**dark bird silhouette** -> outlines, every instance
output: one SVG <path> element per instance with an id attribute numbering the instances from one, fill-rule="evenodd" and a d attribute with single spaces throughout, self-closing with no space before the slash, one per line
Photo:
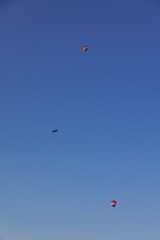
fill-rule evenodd
<path id="1" fill-rule="evenodd" d="M 51 133 L 52 133 L 58 132 L 58 129 L 54 129 L 56 130 L 52 130 Z"/>

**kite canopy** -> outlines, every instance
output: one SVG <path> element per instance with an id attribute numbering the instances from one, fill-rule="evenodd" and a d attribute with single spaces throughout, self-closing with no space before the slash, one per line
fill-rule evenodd
<path id="1" fill-rule="evenodd" d="M 109 203 L 113 206 L 111 207 L 115 207 L 117 204 L 118 203 L 114 200 Z"/>
<path id="2" fill-rule="evenodd" d="M 86 52 L 88 49 L 88 47 L 86 46 L 83 47 L 83 52 Z"/>

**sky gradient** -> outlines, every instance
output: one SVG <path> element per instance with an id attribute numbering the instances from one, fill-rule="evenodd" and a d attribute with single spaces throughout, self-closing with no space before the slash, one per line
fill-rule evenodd
<path id="1" fill-rule="evenodd" d="M 156 0 L 96 0 L 76 1 L 56 0 L 21 0 L 9 1 L 0 1 L 0 137 L 0 240 L 110 240 L 160 240 L 159 220 L 160 210 L 160 160 L 160 34 L 160 2 Z M 111 199 L 119 202 L 114 210 L 110 205 Z M 54 135 L 50 133 L 53 128 L 58 128 L 59 132 Z M 83 45 L 88 45 L 88 51 L 84 54 L 82 50 Z"/>

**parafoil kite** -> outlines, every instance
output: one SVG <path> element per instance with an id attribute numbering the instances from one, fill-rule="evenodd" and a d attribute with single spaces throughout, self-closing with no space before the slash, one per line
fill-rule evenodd
<path id="1" fill-rule="evenodd" d="M 109 203 L 113 206 L 111 207 L 115 207 L 117 204 L 118 203 L 114 200 Z"/>
<path id="2" fill-rule="evenodd" d="M 83 47 L 83 52 L 86 52 L 88 49 L 88 47 L 86 46 Z"/>

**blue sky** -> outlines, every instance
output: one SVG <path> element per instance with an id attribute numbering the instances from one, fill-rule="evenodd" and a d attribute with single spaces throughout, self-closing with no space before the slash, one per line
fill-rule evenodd
<path id="1" fill-rule="evenodd" d="M 159 181 L 160 160 L 160 85 L 159 81 L 160 71 L 159 65 L 160 59 L 160 2 L 156 0 L 139 0 L 129 1 L 125 0 L 71 1 L 14 0 L 0 3 L 0 107 L 0 189 L 1 193 L 0 202 L 0 240 L 41 240 L 45 239 L 68 240 L 107 240 L 133 240 L 137 239 L 146 240 L 159 240 L 160 236 L 159 222 L 160 205 L 159 207 L 160 193 Z M 114 210 L 109 204 L 114 198 L 118 203 Z M 58 128 L 59 132 L 53 136 L 50 132 L 53 128 Z M 88 51 L 84 54 L 82 50 L 83 45 L 88 45 Z"/>

